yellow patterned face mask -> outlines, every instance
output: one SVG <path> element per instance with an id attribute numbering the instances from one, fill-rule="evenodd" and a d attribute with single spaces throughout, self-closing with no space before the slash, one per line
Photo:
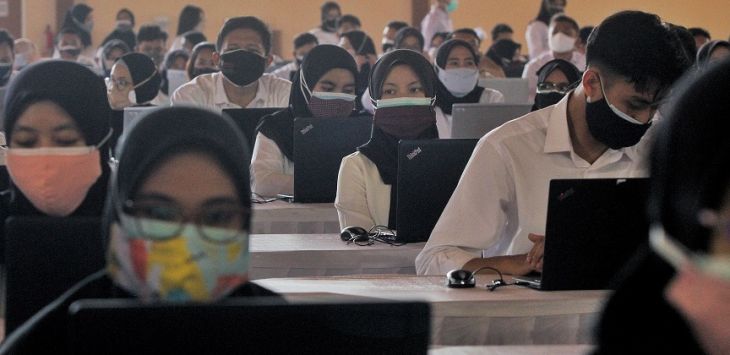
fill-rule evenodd
<path id="1" fill-rule="evenodd" d="M 248 248 L 248 234 L 243 231 L 233 231 L 236 237 L 224 243 L 217 243 L 201 235 L 199 227 L 191 223 L 184 226 L 179 235 L 161 240 L 152 240 L 133 235 L 136 228 L 121 227 L 131 223 L 148 223 L 145 228 L 171 228 L 168 222 L 131 217 L 126 215 L 121 217 L 121 224 L 114 224 L 111 229 L 108 269 L 112 278 L 118 285 L 135 294 L 143 300 L 194 301 L 213 301 L 223 297 L 247 281 L 249 253 Z M 206 234 L 216 233 L 206 226 Z M 231 231 L 216 231 L 222 233 L 231 233 Z"/>

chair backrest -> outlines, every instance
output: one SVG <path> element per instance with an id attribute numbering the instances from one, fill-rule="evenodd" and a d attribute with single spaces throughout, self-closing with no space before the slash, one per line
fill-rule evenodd
<path id="1" fill-rule="evenodd" d="M 105 248 L 101 233 L 101 222 L 99 217 L 69 217 L 65 218 L 47 217 L 10 217 L 5 224 L 6 297 L 5 328 L 7 335 L 47 304 L 51 302 L 76 283 L 90 274 L 103 268 L 105 264 Z"/>

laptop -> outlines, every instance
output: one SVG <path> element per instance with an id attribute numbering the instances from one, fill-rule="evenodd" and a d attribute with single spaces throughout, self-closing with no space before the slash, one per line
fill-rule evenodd
<path id="1" fill-rule="evenodd" d="M 465 138 L 467 139 L 480 138 L 494 129 L 511 120 L 525 115 L 531 111 L 532 104 L 454 104 L 452 108 L 451 138 Z"/>
<path id="2" fill-rule="evenodd" d="M 256 129 L 263 117 L 285 109 L 285 107 L 278 107 L 274 108 L 252 108 L 230 109 L 224 109 L 222 112 L 231 118 L 239 128 L 247 140 L 250 151 L 252 152 L 254 146 L 257 133 Z"/>
<path id="3" fill-rule="evenodd" d="M 649 188 L 649 180 L 645 178 L 637 178 L 627 179 L 577 179 L 551 180 L 550 185 L 542 273 L 539 278 L 514 277 L 515 281 L 525 282 L 531 287 L 543 290 L 575 290 L 608 289 L 614 288 L 611 281 L 632 256 L 641 244 L 648 241 L 648 219 L 646 215 L 646 205 Z"/>
<path id="4" fill-rule="evenodd" d="M 448 202 L 477 143 L 477 139 L 445 139 L 443 140 L 412 140 L 400 142 L 398 152 L 397 195 L 396 221 L 397 225 L 397 234 L 396 241 L 406 243 L 427 241 L 444 208 Z"/>
<path id="5" fill-rule="evenodd" d="M 528 79 L 516 78 L 488 78 L 480 80 L 480 86 L 487 88 L 494 89 L 501 92 L 504 95 L 505 103 L 512 104 L 524 104 L 529 103 L 529 90 Z"/>
<path id="6" fill-rule="evenodd" d="M 357 147 L 367 143 L 371 135 L 372 125 L 372 118 L 368 116 L 360 116 L 356 117 L 334 118 L 294 118 L 294 130 L 293 153 L 295 163 L 294 178 L 293 201 L 303 203 L 327 203 L 334 202 L 337 186 L 338 174 L 342 158 L 356 151 Z"/>
<path id="7" fill-rule="evenodd" d="M 144 305 L 133 299 L 91 299 L 75 301 L 69 308 L 69 352 L 77 354 L 135 354 L 140 352 L 154 354 L 244 354 L 248 353 L 297 354 L 336 353 L 359 354 L 426 354 L 428 349 L 430 314 L 429 305 L 424 302 L 388 302 L 370 301 L 354 303 L 288 303 L 268 297 L 228 299 L 211 304 L 164 304 Z"/>
<path id="8" fill-rule="evenodd" d="M 141 117 L 150 112 L 160 108 L 159 106 L 142 106 L 138 107 L 134 106 L 124 108 L 123 121 L 123 131 L 127 131 L 136 124 Z"/>

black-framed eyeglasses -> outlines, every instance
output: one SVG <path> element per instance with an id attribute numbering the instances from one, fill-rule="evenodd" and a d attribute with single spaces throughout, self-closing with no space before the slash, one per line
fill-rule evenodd
<path id="1" fill-rule="evenodd" d="M 557 92 L 563 94 L 567 93 L 571 89 L 572 85 L 568 83 L 557 83 L 543 82 L 537 84 L 537 93 L 546 93 Z"/>
<path id="2" fill-rule="evenodd" d="M 249 212 L 249 210 L 239 205 L 226 202 L 207 204 L 191 214 L 187 214 L 182 207 L 173 202 L 161 201 L 137 201 L 127 200 L 122 207 L 122 224 L 132 229 L 136 237 L 152 240 L 166 240 L 180 235 L 187 223 L 193 223 L 202 237 L 214 243 L 230 243 L 245 234 L 244 229 Z"/>

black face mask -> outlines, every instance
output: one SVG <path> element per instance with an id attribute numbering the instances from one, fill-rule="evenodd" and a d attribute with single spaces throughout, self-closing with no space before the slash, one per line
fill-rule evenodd
<path id="1" fill-rule="evenodd" d="M 540 93 L 536 94 L 535 100 L 536 108 L 540 109 L 556 104 L 566 95 L 559 92 L 550 92 L 548 93 Z"/>
<path id="2" fill-rule="evenodd" d="M 332 32 L 336 32 L 337 28 L 336 27 L 336 19 L 328 19 L 324 21 L 323 22 L 323 28 L 325 31 Z"/>
<path id="3" fill-rule="evenodd" d="M 390 43 L 386 43 L 382 44 L 382 52 L 385 53 L 391 50 L 394 46 L 394 44 Z"/>
<path id="4" fill-rule="evenodd" d="M 240 49 L 224 52 L 221 56 L 220 66 L 222 74 L 232 83 L 237 86 L 245 86 L 250 84 L 259 79 L 264 73 L 266 65 L 266 58 L 256 53 Z"/>
<path id="5" fill-rule="evenodd" d="M 642 137 L 651 125 L 651 122 L 644 124 L 637 124 L 629 122 L 615 113 L 611 108 L 605 98 L 604 92 L 604 98 L 596 102 L 586 104 L 586 119 L 589 130 L 592 136 L 599 141 L 612 149 L 618 149 L 635 145 L 640 141 Z"/>
<path id="6" fill-rule="evenodd" d="M 191 80 L 196 77 L 200 75 L 209 74 L 215 73 L 219 71 L 218 69 L 207 67 L 202 67 L 198 68 L 194 68 L 192 72 L 192 76 Z"/>

